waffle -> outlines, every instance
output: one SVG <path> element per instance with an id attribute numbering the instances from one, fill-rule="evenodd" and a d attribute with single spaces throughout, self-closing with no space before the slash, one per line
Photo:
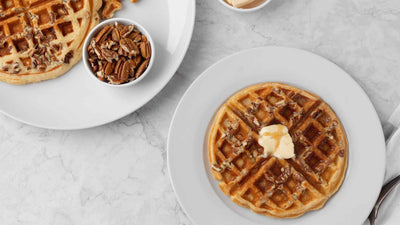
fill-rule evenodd
<path id="1" fill-rule="evenodd" d="M 81 49 L 85 38 L 89 31 L 98 23 L 99 19 L 98 11 L 102 4 L 101 0 L 0 0 L 0 81 L 16 84 L 24 84 L 37 82 L 58 77 L 68 71 L 72 66 L 78 62 L 81 57 Z"/>
<path id="2" fill-rule="evenodd" d="M 340 187 L 343 181 L 347 166 L 348 145 L 345 133 L 341 123 L 329 105 L 313 94 L 295 87 L 279 83 L 265 83 L 252 86 L 240 91 L 227 100 L 217 112 L 210 130 L 208 142 L 209 161 L 212 173 L 215 179 L 219 181 L 220 189 L 236 203 L 252 210 L 257 213 L 279 218 L 291 218 L 300 216 L 311 210 L 321 209 L 326 202 Z M 258 134 L 262 127 L 274 124 L 282 124 L 287 126 L 294 143 L 295 151 L 295 157 L 290 159 L 280 159 L 273 156 L 262 155 L 264 150 L 258 143 Z"/>

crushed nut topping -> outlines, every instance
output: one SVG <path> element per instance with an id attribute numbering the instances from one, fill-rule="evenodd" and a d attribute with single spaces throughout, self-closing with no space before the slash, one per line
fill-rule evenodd
<path id="1" fill-rule="evenodd" d="M 229 123 L 229 124 L 226 130 L 223 135 L 225 137 L 229 140 L 230 140 L 234 137 L 232 136 L 237 133 L 239 129 L 239 120 L 236 120 L 233 124 L 230 120 Z"/>
<path id="2" fill-rule="evenodd" d="M 282 166 L 281 170 L 281 174 L 277 177 L 275 182 L 277 183 L 275 184 L 282 184 L 286 183 L 286 182 L 289 178 L 292 172 L 291 171 L 291 167 L 287 167 L 283 168 Z"/>
<path id="3" fill-rule="evenodd" d="M 301 182 L 305 181 L 305 179 L 303 175 L 297 172 L 296 172 L 292 174 L 294 180 L 301 183 Z"/>
<path id="4" fill-rule="evenodd" d="M 116 23 L 113 25 L 107 25 L 92 39 L 87 49 L 89 57 L 88 60 L 92 70 L 99 80 L 112 84 L 121 84 L 130 82 L 140 77 L 147 70 L 151 56 L 151 48 L 150 43 L 144 35 L 133 25 L 125 25 Z M 140 35 L 140 39 L 136 38 Z"/>
<path id="5" fill-rule="evenodd" d="M 216 163 L 215 163 L 210 167 L 217 172 L 222 172 L 223 169 Z"/>
<path id="6" fill-rule="evenodd" d="M 345 152 L 344 149 L 341 149 L 341 151 L 340 149 L 338 153 L 339 157 L 343 158 L 345 156 Z"/>
<path id="7" fill-rule="evenodd" d="M 247 109 L 248 113 L 253 114 L 255 114 L 258 110 L 260 103 L 256 102 L 251 102 L 251 106 Z"/>

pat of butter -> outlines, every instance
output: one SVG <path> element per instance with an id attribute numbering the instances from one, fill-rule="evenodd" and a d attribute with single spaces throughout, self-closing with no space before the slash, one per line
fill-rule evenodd
<path id="1" fill-rule="evenodd" d="M 227 0 L 228 3 L 232 5 L 232 6 L 236 8 L 240 8 L 245 6 L 255 1 L 256 0 Z"/>
<path id="2" fill-rule="evenodd" d="M 294 150 L 294 146 L 293 141 L 290 135 L 286 126 L 282 125 L 271 125 L 269 126 L 263 127 L 259 133 L 259 138 L 258 142 L 264 149 L 264 158 L 271 154 L 278 158 L 287 159 L 295 157 Z"/>

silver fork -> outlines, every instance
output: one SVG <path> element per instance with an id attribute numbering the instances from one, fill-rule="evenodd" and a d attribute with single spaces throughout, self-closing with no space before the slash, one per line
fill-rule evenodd
<path id="1" fill-rule="evenodd" d="M 382 203 L 392 190 L 399 184 L 400 184 L 400 175 L 399 175 L 393 179 L 383 186 L 380 194 L 377 201 L 374 206 L 368 218 L 370 222 L 371 225 L 374 225 L 378 215 L 379 211 L 379 209 Z"/>

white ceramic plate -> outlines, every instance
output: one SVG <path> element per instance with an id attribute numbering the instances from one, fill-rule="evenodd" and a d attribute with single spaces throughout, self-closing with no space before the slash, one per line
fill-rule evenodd
<path id="1" fill-rule="evenodd" d="M 366 219 L 379 193 L 383 181 L 385 164 L 385 144 L 380 122 L 373 106 L 365 93 L 360 87 L 349 75 L 334 64 L 321 57 L 302 50 L 278 47 L 265 47 L 245 51 L 226 58 L 206 70 L 189 88 L 180 102 L 173 118 L 169 133 L 168 146 L 168 163 L 170 174 L 174 189 L 183 208 L 194 223 L 200 225 L 244 225 L 266 224 L 283 225 L 334 225 L 345 224 L 360 225 Z M 349 143 L 349 160 L 347 173 L 343 184 L 339 191 L 333 196 L 321 210 L 310 212 L 299 218 L 293 219 L 275 219 L 256 214 L 235 204 L 221 192 L 209 169 L 206 144 L 209 123 L 219 106 L 230 96 L 239 90 L 253 84 L 272 81 L 286 83 L 308 90 L 321 96 L 335 111 L 342 122 L 346 131 Z"/>
<path id="2" fill-rule="evenodd" d="M 0 82 L 0 111 L 13 118 L 25 123 L 40 127 L 54 129 L 79 129 L 97 126 L 113 121 L 129 114 L 141 107 L 155 96 L 167 83 L 175 73 L 183 58 L 190 42 L 194 25 L 195 11 L 195 0 L 144 0 L 134 4 L 124 0 L 122 10 L 116 13 L 114 17 L 128 18 L 136 21 L 145 27 L 151 35 L 155 43 L 156 55 L 154 64 L 150 72 L 141 82 L 134 86 L 125 88 L 111 88 L 94 81 L 87 75 L 83 63 L 79 62 L 67 73 L 56 79 L 39 83 L 22 86 L 15 86 Z"/>

